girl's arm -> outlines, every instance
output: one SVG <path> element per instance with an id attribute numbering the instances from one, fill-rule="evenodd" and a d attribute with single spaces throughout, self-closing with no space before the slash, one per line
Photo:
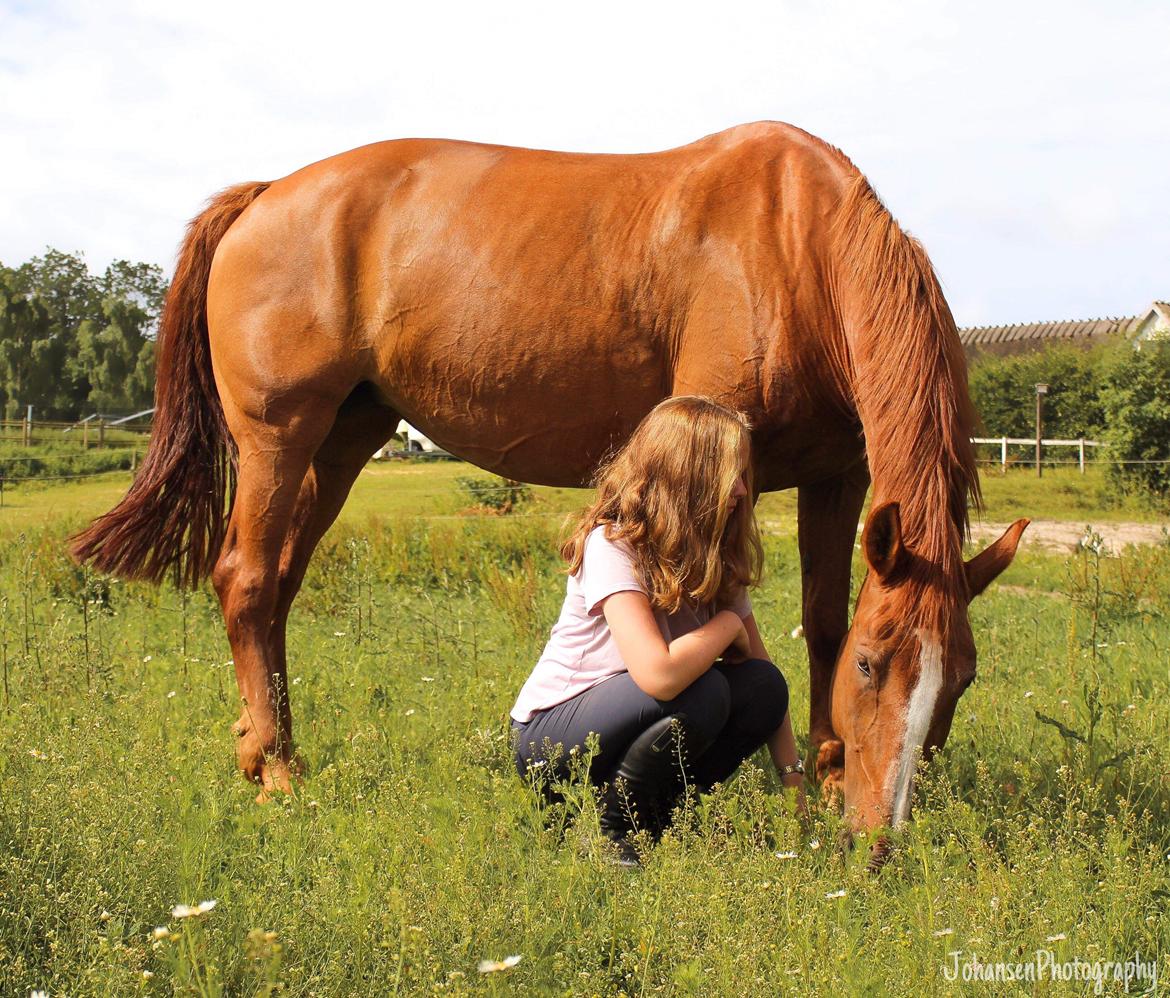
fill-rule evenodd
<path id="1" fill-rule="evenodd" d="M 672 700 L 711 667 L 715 660 L 744 629 L 744 623 L 733 610 L 721 610 L 705 624 L 667 643 L 661 634 L 646 594 L 625 589 L 608 596 L 601 604 L 606 619 L 627 669 L 638 687 L 657 700 Z"/>
<path id="2" fill-rule="evenodd" d="M 790 711 L 787 711 L 781 724 L 769 739 L 768 746 L 771 758 L 778 771 L 784 767 L 795 763 L 799 758 L 790 719 Z M 748 635 L 751 649 L 750 657 L 772 661 L 763 642 L 754 618 L 754 614 L 750 614 L 743 621 L 745 629 Z M 799 773 L 790 773 L 781 777 L 782 783 L 787 787 L 803 788 L 804 776 Z"/>

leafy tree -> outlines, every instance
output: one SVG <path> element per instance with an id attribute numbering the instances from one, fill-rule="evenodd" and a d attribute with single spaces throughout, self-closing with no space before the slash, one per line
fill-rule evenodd
<path id="1" fill-rule="evenodd" d="M 1080 438 L 1097 436 L 1105 424 L 1100 397 L 1109 355 L 1119 347 L 1100 347 L 1089 350 L 1069 345 L 1052 345 L 1039 352 L 982 360 L 975 365 L 970 374 L 971 396 L 982 419 L 985 433 L 990 436 L 1029 437 L 1035 433 L 1035 384 L 1049 384 L 1049 392 L 1044 403 L 1044 434 L 1048 437 Z"/>
<path id="2" fill-rule="evenodd" d="M 167 286 L 159 266 L 117 259 L 99 276 L 92 275 L 81 256 L 51 249 L 14 269 L 0 266 L 0 286 L 4 287 L 0 331 L 5 346 L 0 347 L 0 402 L 7 413 L 31 403 L 39 417 L 73 419 L 98 411 L 124 411 L 147 407 L 153 394 L 155 337 Z"/>
<path id="3" fill-rule="evenodd" d="M 71 362 L 77 383 L 83 380 L 89 385 L 87 400 L 90 407 L 99 412 L 146 408 L 153 393 L 153 364 L 154 342 L 145 335 L 151 320 L 147 311 L 127 298 L 107 297 L 102 303 L 104 323 L 88 319 L 82 322 L 77 335 L 77 352 Z"/>
<path id="4" fill-rule="evenodd" d="M 1116 488 L 1123 492 L 1141 491 L 1157 505 L 1170 508 L 1170 343 L 1151 342 L 1116 359 L 1109 372 L 1109 385 L 1101 394 L 1107 425 L 1106 436 L 1109 443 L 1110 477 Z"/>
<path id="5" fill-rule="evenodd" d="M 20 282 L 14 271 L 0 268 L 0 397 L 5 418 L 18 418 L 29 403 L 38 408 L 52 408 L 59 398 L 62 343 L 53 337 L 53 327 L 49 311 L 41 299 L 27 295 L 20 290 Z"/>
<path id="6" fill-rule="evenodd" d="M 160 267 L 154 264 L 117 260 L 110 264 L 100 281 L 103 299 L 115 298 L 135 304 L 142 310 L 146 317 L 145 333 L 151 340 L 156 336 L 158 324 L 168 287 L 167 282 Z"/>

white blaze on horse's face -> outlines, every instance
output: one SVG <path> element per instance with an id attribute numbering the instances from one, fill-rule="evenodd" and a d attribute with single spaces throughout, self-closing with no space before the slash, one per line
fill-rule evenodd
<path id="1" fill-rule="evenodd" d="M 918 678 L 911 692 L 905 715 L 905 724 L 900 751 L 890 768 L 886 784 L 887 799 L 890 803 L 891 826 L 896 827 L 906 819 L 909 813 L 916 767 L 932 724 L 936 707 L 943 684 L 943 664 L 942 641 L 936 636 L 919 631 L 920 650 Z"/>
<path id="2" fill-rule="evenodd" d="M 964 579 L 946 585 L 940 569 L 937 579 L 922 574 L 922 559 L 903 546 L 897 503 L 886 503 L 874 508 L 863 532 L 862 547 L 869 569 L 859 594 L 851 626 L 839 652 L 830 695 L 830 716 L 834 738 L 820 743 L 817 770 L 840 781 L 846 815 L 856 830 L 898 825 L 909 818 L 917 763 L 945 745 L 958 701 L 975 677 L 976 649 L 967 614 L 967 604 L 1010 564 L 1027 520 L 1017 521 L 990 547 L 963 565 Z M 917 564 L 918 576 L 913 578 L 911 569 Z"/>

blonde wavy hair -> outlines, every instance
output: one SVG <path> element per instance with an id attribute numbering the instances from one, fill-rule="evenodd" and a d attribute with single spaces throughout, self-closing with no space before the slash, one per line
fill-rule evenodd
<path id="1" fill-rule="evenodd" d="M 764 555 L 755 516 L 749 423 L 745 415 L 705 397 L 687 395 L 664 399 L 645 416 L 626 443 L 602 463 L 593 479 L 597 499 L 569 524 L 570 533 L 560 549 L 571 575 L 580 571 L 587 537 L 596 526 L 603 523 L 609 540 L 625 540 L 632 550 L 638 575 L 646 589 L 652 606 L 673 614 L 686 602 L 695 605 L 731 602 L 742 588 L 759 585 Z M 731 512 L 729 503 L 736 480 L 742 471 L 748 493 Z"/>

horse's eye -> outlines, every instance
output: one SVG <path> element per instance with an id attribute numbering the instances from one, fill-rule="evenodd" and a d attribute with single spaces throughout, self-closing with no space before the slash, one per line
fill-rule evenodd
<path id="1" fill-rule="evenodd" d="M 856 660 L 856 664 L 859 671 L 865 676 L 869 678 L 871 674 L 870 666 L 868 660 L 863 656 L 858 656 Z"/>

